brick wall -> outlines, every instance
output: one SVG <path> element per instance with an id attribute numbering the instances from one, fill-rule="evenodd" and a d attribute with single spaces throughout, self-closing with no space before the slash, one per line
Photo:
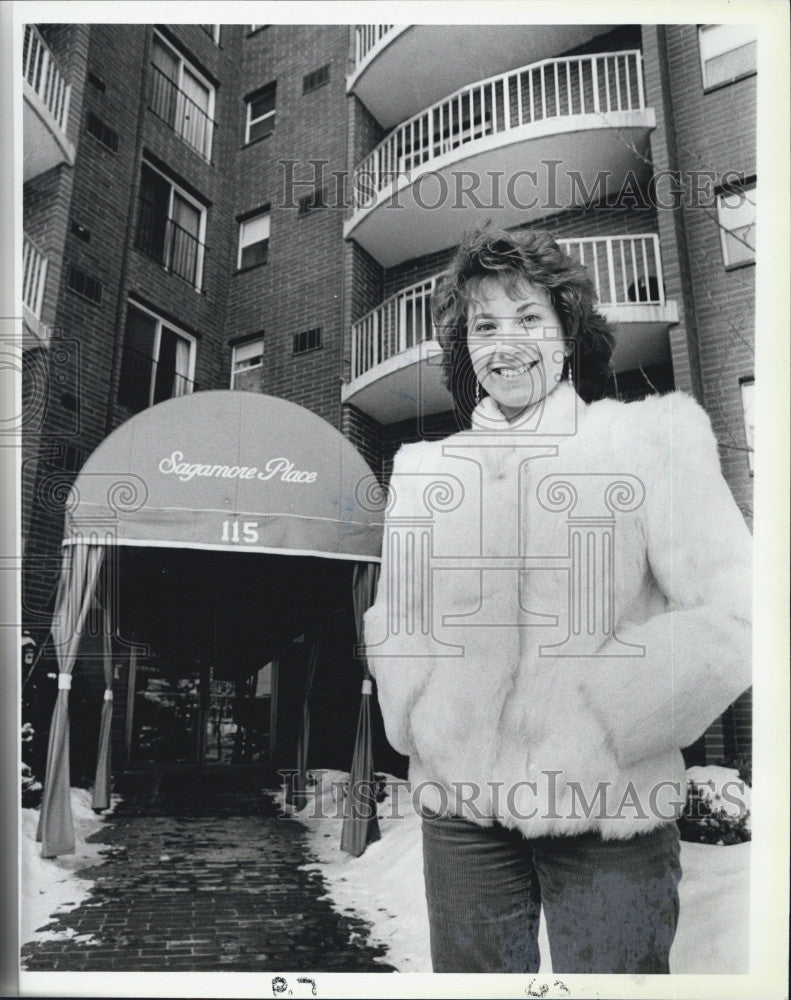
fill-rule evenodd
<path id="1" fill-rule="evenodd" d="M 236 134 L 235 215 L 270 205 L 270 230 L 268 262 L 231 275 L 226 336 L 237 338 L 264 329 L 264 362 L 261 390 L 305 406 L 338 427 L 340 419 L 340 385 L 343 352 L 344 290 L 343 209 L 335 194 L 331 172 L 345 170 L 347 150 L 345 81 L 350 33 L 347 26 L 271 25 L 244 38 Z M 274 81 L 277 85 L 275 127 L 269 136 L 244 145 L 245 96 Z M 322 329 L 323 348 L 302 356 L 293 356 L 293 335 L 317 327 Z M 322 185 L 329 185 L 324 207 L 300 216 L 296 205 L 300 198 Z M 330 81 L 315 90 L 303 94 L 303 76 L 329 63 Z M 284 166 L 284 161 L 295 161 L 292 168 Z"/>

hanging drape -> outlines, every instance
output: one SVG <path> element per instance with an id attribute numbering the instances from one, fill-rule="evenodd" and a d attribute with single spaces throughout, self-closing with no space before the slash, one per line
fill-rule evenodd
<path id="1" fill-rule="evenodd" d="M 110 807 L 111 760 L 111 731 L 113 711 L 113 689 L 112 636 L 113 632 L 112 609 L 109 575 L 105 564 L 105 585 L 102 597 L 103 609 L 103 626 L 102 630 L 103 652 L 103 671 L 105 688 L 101 715 L 96 770 L 92 800 L 92 809 L 98 812 Z"/>
<path id="2" fill-rule="evenodd" d="M 68 701 L 72 672 L 84 625 L 104 553 L 104 546 L 96 544 L 77 544 L 65 548 L 56 598 L 52 629 L 52 638 L 59 666 L 58 692 L 50 728 L 46 770 L 37 838 L 42 844 L 41 857 L 51 857 L 74 852 L 75 841 L 70 799 L 70 781 Z"/>
<path id="3" fill-rule="evenodd" d="M 344 815 L 340 849 L 358 858 L 365 850 L 367 845 L 380 839 L 380 833 L 376 812 L 375 787 L 371 725 L 371 707 L 372 681 L 365 656 L 361 651 L 363 667 L 362 693 L 354 751 L 350 772 L 348 789 L 344 802 Z M 373 604 L 379 572 L 379 563 L 357 563 L 354 568 L 353 581 L 353 601 L 357 640 L 360 645 L 363 639 L 362 630 L 364 612 Z"/>
<path id="4" fill-rule="evenodd" d="M 286 792 L 286 802 L 300 809 L 307 803 L 307 765 L 310 729 L 310 712 L 309 699 L 316 671 L 322 639 L 323 627 L 319 625 L 312 642 L 308 661 L 302 701 L 302 715 L 297 743 L 296 762 L 297 773 L 292 776 L 292 780 Z"/>

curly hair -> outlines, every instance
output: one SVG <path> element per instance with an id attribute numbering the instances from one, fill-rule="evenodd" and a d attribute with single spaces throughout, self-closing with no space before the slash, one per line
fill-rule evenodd
<path id="1" fill-rule="evenodd" d="M 443 348 L 444 380 L 452 395 L 459 425 L 468 426 L 474 405 L 477 382 L 467 346 L 467 312 L 482 279 L 490 277 L 501 280 L 508 296 L 517 298 L 520 283 L 527 282 L 545 290 L 562 323 L 564 339 L 575 344 L 574 365 L 564 364 L 563 378 L 568 379 L 570 367 L 575 389 L 586 402 L 601 398 L 606 392 L 612 379 L 610 362 L 614 338 L 603 315 L 597 311 L 594 287 L 587 270 L 562 251 L 550 233 L 539 230 L 500 230 L 486 225 L 467 232 L 432 295 L 431 305 L 433 321 Z"/>

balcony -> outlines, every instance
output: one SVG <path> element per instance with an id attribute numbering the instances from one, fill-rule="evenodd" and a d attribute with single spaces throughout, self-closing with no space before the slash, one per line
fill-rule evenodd
<path id="1" fill-rule="evenodd" d="M 36 337 L 36 345 L 39 345 L 47 339 L 42 333 L 41 315 L 42 311 L 48 263 L 46 256 L 26 234 L 23 241 L 23 283 L 22 294 L 24 325 Z"/>
<path id="2" fill-rule="evenodd" d="M 629 176 L 642 182 L 648 173 L 647 136 L 655 124 L 654 110 L 645 107 L 641 51 L 633 50 L 546 60 L 464 87 L 399 125 L 357 166 L 354 185 L 357 201 L 343 231 L 386 267 L 454 245 L 470 222 L 470 208 L 482 211 L 497 224 L 505 227 L 532 221 L 619 190 Z"/>
<path id="3" fill-rule="evenodd" d="M 476 24 L 473 32 L 466 24 L 428 24 L 424 25 L 355 25 L 355 67 L 347 79 L 347 92 L 355 94 L 384 128 L 391 128 L 460 88 L 475 81 L 569 51 L 611 30 L 614 25 L 544 25 Z"/>
<path id="4" fill-rule="evenodd" d="M 26 181 L 62 163 L 73 166 L 75 157 L 74 144 L 66 137 L 70 95 L 70 88 L 51 51 L 34 25 L 26 25 L 23 46 L 24 140 L 23 177 Z"/>
<path id="5" fill-rule="evenodd" d="M 351 326 L 351 380 L 342 387 L 342 402 L 352 404 L 384 425 L 415 416 L 419 408 L 426 415 L 452 409 L 451 397 L 441 381 L 441 349 L 431 322 L 430 298 L 440 274 L 397 292 Z M 597 292 L 600 308 L 612 325 L 616 339 L 612 362 L 617 373 L 668 361 L 667 326 L 679 320 L 676 303 L 665 299 L 658 236 L 651 234 L 608 237 L 588 237 L 558 241 L 560 246 L 589 270 Z"/>
<path id="6" fill-rule="evenodd" d="M 185 229 L 169 217 L 163 216 L 154 204 L 140 197 L 135 246 L 169 271 L 186 282 L 200 292 L 202 288 L 202 273 L 206 247 L 196 236 Z"/>
<path id="7" fill-rule="evenodd" d="M 213 133 L 216 126 L 214 121 L 204 109 L 175 84 L 173 80 L 152 63 L 151 89 L 149 96 L 149 107 L 154 114 L 163 121 L 188 145 L 210 163 Z"/>

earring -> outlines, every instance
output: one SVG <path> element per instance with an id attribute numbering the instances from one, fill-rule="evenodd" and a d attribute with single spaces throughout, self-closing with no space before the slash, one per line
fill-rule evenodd
<path id="1" fill-rule="evenodd" d="M 480 403 L 482 398 L 482 393 L 480 381 L 476 380 L 475 391 L 475 399 L 476 405 Z"/>
<path id="2" fill-rule="evenodd" d="M 568 381 L 574 383 L 573 374 L 572 359 L 571 355 L 568 355 L 566 361 L 567 373 L 567 377 Z"/>

